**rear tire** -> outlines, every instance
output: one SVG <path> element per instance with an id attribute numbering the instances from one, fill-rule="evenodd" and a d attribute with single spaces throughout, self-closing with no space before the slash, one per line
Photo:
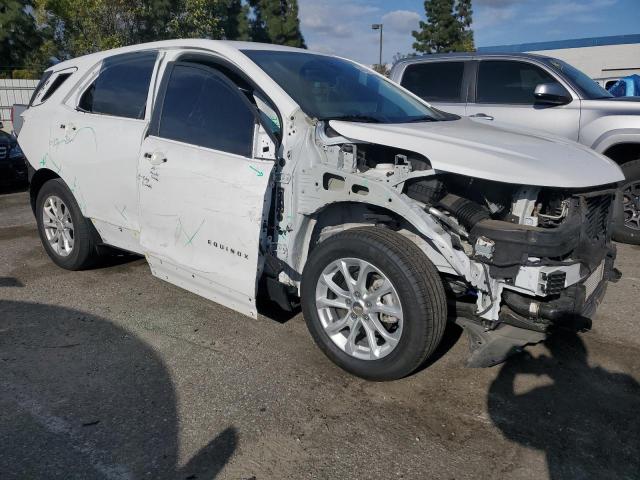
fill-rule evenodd
<path id="1" fill-rule="evenodd" d="M 53 179 L 46 182 L 37 194 L 35 213 L 40 237 L 45 250 L 54 263 L 67 270 L 80 270 L 92 267 L 98 258 L 96 235 L 93 225 L 83 215 L 72 193 L 61 179 Z"/>
<path id="2" fill-rule="evenodd" d="M 302 307 L 307 326 L 316 344 L 337 365 L 353 374 L 369 380 L 384 381 L 401 378 L 413 372 L 435 351 L 443 336 L 447 318 L 446 298 L 443 284 L 436 268 L 415 244 L 396 232 L 376 227 L 363 227 L 336 234 L 320 244 L 312 251 L 304 269 L 301 288 Z M 341 307 L 326 307 L 326 300 L 343 298 L 332 294 L 318 295 L 318 291 L 326 291 L 330 282 L 333 291 L 342 290 L 345 294 L 346 310 Z M 348 283 L 338 267 L 335 274 L 326 274 L 333 265 L 347 266 Z M 367 272 L 362 282 L 371 285 L 357 294 L 361 271 Z M 347 347 L 354 325 L 354 338 L 359 338 L 357 348 Z M 381 297 L 375 294 L 385 290 L 384 286 L 391 284 L 389 296 Z M 388 313 L 378 313 L 382 310 L 397 312 L 397 317 Z M 381 332 L 380 327 L 389 325 L 390 329 Z M 341 322 L 345 322 L 343 329 L 338 331 Z M 385 352 L 388 337 L 391 342 Z M 376 336 L 368 336 L 372 330 Z M 373 302 L 364 300 L 374 298 Z M 375 342 L 373 348 L 370 338 Z"/>
<path id="3" fill-rule="evenodd" d="M 625 180 L 619 190 L 616 200 L 613 219 L 613 238 L 620 242 L 637 245 L 640 244 L 640 159 L 624 163 L 621 168 L 625 176 Z"/>

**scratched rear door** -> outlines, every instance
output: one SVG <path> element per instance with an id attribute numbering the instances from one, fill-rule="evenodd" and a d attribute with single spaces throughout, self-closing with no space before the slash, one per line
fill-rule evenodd
<path id="1" fill-rule="evenodd" d="M 256 316 L 255 297 L 263 218 L 268 210 L 268 188 L 274 161 L 252 158 L 256 126 L 255 113 L 245 97 L 229 82 L 215 71 L 199 65 L 176 63 L 169 66 L 159 94 L 159 106 L 153 118 L 149 136 L 144 141 L 138 167 L 138 183 L 141 231 L 140 240 L 153 272 L 157 276 L 250 316 Z"/>

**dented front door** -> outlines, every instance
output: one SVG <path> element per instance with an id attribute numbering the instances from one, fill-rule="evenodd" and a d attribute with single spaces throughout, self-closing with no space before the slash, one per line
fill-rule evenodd
<path id="1" fill-rule="evenodd" d="M 255 123 L 254 113 L 244 98 L 224 78 L 207 68 L 177 63 L 170 65 L 160 93 L 159 102 L 162 115 L 154 114 L 150 134 L 144 141 L 138 169 L 138 183 L 141 225 L 140 242 L 155 275 L 245 314 L 256 317 L 255 296 L 263 215 L 267 207 L 267 193 L 273 162 L 252 158 Z"/>

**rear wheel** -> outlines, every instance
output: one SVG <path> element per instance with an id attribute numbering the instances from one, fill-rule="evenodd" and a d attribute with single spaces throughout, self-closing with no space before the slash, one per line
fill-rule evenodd
<path id="1" fill-rule="evenodd" d="M 633 244 L 640 244 L 640 159 L 625 163 L 621 167 L 626 179 L 623 183 L 619 193 L 613 220 L 614 228 L 614 239 L 621 242 Z"/>
<path id="2" fill-rule="evenodd" d="M 96 237 L 92 225 L 82 214 L 79 207 L 72 194 L 61 179 L 54 179 L 46 182 L 39 191 L 36 202 L 36 218 L 40 237 L 44 247 L 50 257 L 58 266 L 70 270 L 80 270 L 93 266 L 98 256 L 96 245 Z"/>
<path id="3" fill-rule="evenodd" d="M 443 284 L 435 267 L 415 244 L 399 234 L 379 228 L 356 228 L 329 238 L 312 251 L 304 270 L 302 282 L 302 306 L 307 325 L 316 343 L 331 360 L 353 374 L 372 380 L 393 380 L 410 374 L 435 350 L 443 335 L 446 321 L 446 302 Z"/>

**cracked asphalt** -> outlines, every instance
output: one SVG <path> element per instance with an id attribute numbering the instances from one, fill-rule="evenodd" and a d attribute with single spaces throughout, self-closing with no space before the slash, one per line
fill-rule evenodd
<path id="1" fill-rule="evenodd" d="M 617 263 L 624 277 L 610 288 L 589 333 L 558 335 L 497 367 L 481 370 L 464 368 L 468 342 L 456 327 L 449 328 L 440 350 L 424 369 L 403 380 L 389 383 L 372 383 L 350 376 L 333 365 L 313 344 L 300 314 L 287 318 L 272 312 L 253 320 L 152 277 L 143 258 L 115 257 L 98 269 L 72 273 L 54 266 L 42 249 L 25 192 L 0 195 L 0 479 L 334 479 L 486 479 L 640 479 L 640 248 L 620 244 Z"/>

